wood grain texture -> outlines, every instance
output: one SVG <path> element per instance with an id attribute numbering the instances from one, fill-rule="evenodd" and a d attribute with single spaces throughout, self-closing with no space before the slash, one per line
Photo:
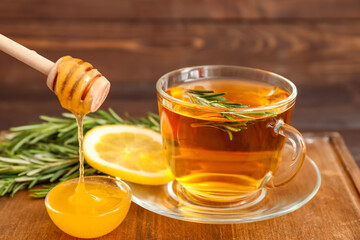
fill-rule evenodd
<path id="1" fill-rule="evenodd" d="M 62 0 L 60 5 L 57 1 L 36 0 L 32 1 L 22 0 L 2 0 L 0 3 L 0 19 L 35 19 L 80 19 L 93 20 L 106 19 L 110 20 L 119 19 L 207 19 L 282 19 L 305 18 L 303 19 L 342 18 L 359 18 L 360 4 L 358 0 L 295 0 L 291 1 L 285 0 L 263 1 L 245 0 L 227 0 L 223 1 L 213 0 L 199 0 L 195 1 L 189 0 L 123 0 L 119 1 L 107 0 L 102 0 L 100 5 L 97 0 L 79 0 L 75 1 L 67 0 Z"/>
<path id="2" fill-rule="evenodd" d="M 350 153 L 346 147 L 344 142 L 342 138 L 340 137 L 338 133 L 334 132 L 336 133 L 332 133 L 330 140 L 339 157 L 342 158 L 343 167 L 344 169 L 350 177 L 359 195 L 360 195 L 360 171 L 358 167 L 354 161 L 351 161 L 352 158 Z"/>
<path id="3" fill-rule="evenodd" d="M 358 190 L 359 172 L 349 172 L 344 166 L 355 163 L 349 154 L 344 154 L 347 150 L 338 134 L 330 133 L 320 133 L 318 134 L 305 134 L 307 142 L 309 156 L 317 163 L 322 175 L 322 184 L 318 193 L 309 203 L 295 212 L 273 219 L 254 223 L 221 225 L 214 225 L 191 223 L 176 220 L 164 217 L 145 210 L 133 203 L 128 215 L 122 225 L 113 232 L 99 239 L 195 239 L 216 239 L 220 240 L 235 239 L 275 239 L 292 239 L 305 240 L 312 239 L 323 240 L 334 239 L 351 240 L 360 238 L 360 196 Z M 0 239 L 63 239 L 74 239 L 55 227 L 47 215 L 43 200 L 35 200 L 28 197 L 27 192 L 22 191 L 12 199 L 5 197 L 0 199 Z M 303 179 L 305 184 L 310 179 Z"/>
<path id="4" fill-rule="evenodd" d="M 64 55 L 70 55 L 84 59 L 92 63 L 113 82 L 141 82 L 154 83 L 164 73 L 181 67 L 199 65 L 217 64 L 240 65 L 264 69 L 278 73 L 287 77 L 296 83 L 326 84 L 354 84 L 359 81 L 360 69 L 360 20 L 358 21 L 338 21 L 329 23 L 317 22 L 275 22 L 241 23 L 234 22 L 226 23 L 204 23 L 188 22 L 180 23 L 158 22 L 71 22 L 52 21 L 48 22 L 38 21 L 14 22 L 8 23 L 0 22 L 0 28 L 3 33 L 54 61 Z M 21 82 L 29 82 L 33 79 L 39 78 L 39 74 L 15 60 L 11 59 L 4 54 L 0 54 L 0 71 L 6 74 L 3 78 L 5 83 L 9 85 Z M 13 69 L 16 73 L 8 72 Z"/>

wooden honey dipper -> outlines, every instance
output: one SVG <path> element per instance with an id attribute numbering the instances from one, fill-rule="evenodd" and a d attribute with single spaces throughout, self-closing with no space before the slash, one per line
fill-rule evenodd
<path id="1" fill-rule="evenodd" d="M 47 75 L 47 85 L 57 96 L 62 106 L 74 113 L 79 114 L 86 114 L 90 112 L 94 112 L 101 106 L 108 94 L 110 87 L 110 83 L 98 70 L 93 68 L 91 64 L 78 59 L 67 56 L 61 58 L 55 63 L 47 59 L 33 51 L 6 37 L 0 34 L 0 50 L 10 55 L 46 75 Z"/>

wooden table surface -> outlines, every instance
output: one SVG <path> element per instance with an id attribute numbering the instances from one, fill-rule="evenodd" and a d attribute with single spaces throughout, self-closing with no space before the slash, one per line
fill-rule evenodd
<path id="1" fill-rule="evenodd" d="M 130 240 L 165 240 L 169 239 L 178 240 L 227 240 L 231 239 L 248 240 L 273 240 L 286 239 L 307 240 L 311 239 L 318 240 L 340 239 L 345 240 L 360 240 L 360 172 L 347 150 L 340 136 L 335 133 L 326 133 L 324 134 L 306 134 L 308 154 L 318 166 L 321 173 L 321 186 L 315 197 L 303 207 L 291 213 L 269 220 L 251 223 L 235 224 L 204 224 L 181 221 L 162 216 L 148 211 L 133 203 L 126 218 L 122 224 L 112 232 L 98 239 L 103 240 L 123 239 Z M 26 191 L 22 191 L 13 198 L 7 197 L 0 198 L 0 240 L 54 240 L 58 239 L 65 240 L 72 240 L 76 239 L 60 231 L 51 221 L 46 211 L 43 199 L 31 199 Z M 309 172 L 301 173 L 293 180 L 292 186 L 300 193 L 305 186 L 314 185 L 314 175 Z"/>
<path id="2" fill-rule="evenodd" d="M 43 0 L 30 1 L 24 0 L 1 0 L 0 5 L 0 33 L 10 37 L 54 61 L 65 55 L 82 58 L 94 64 L 112 83 L 111 92 L 103 108 L 111 107 L 119 113 L 128 112 L 135 116 L 141 116 L 150 111 L 157 112 L 155 83 L 162 74 L 178 68 L 197 65 L 219 64 L 238 65 L 260 68 L 278 73 L 288 78 L 298 86 L 299 94 L 291 123 L 302 132 L 336 131 L 340 132 L 358 165 L 360 164 L 360 0 L 297 0 L 291 1 L 281 0 L 271 1 L 201 0 L 197 1 L 183 0 L 157 0 L 153 1 L 139 0 L 106 0 L 100 1 L 78 0 L 49 1 Z M 63 112 L 54 94 L 49 91 L 45 84 L 45 76 L 0 52 L 0 129 L 4 130 L 10 127 L 38 120 L 39 115 L 59 115 Z M 224 236 L 235 229 L 219 230 Z"/>

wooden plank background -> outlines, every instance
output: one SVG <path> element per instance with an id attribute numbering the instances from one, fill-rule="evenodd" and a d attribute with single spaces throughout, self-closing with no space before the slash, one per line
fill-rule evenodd
<path id="1" fill-rule="evenodd" d="M 119 1 L 113 0 L 79 0 L 75 1 L 71 0 L 54 1 L 42 0 L 35 0 L 31 1 L 25 0 L 2 0 L 0 4 L 0 18 L 9 19 L 13 18 L 38 19 L 93 19 L 98 20 L 107 19 L 111 20 L 118 19 L 204 19 L 273 19 L 295 18 L 316 19 L 330 18 L 331 19 L 344 18 L 359 19 L 360 3 L 356 0 L 294 0 L 290 1 L 286 0 L 275 0 L 271 1 L 265 0 L 226 0 L 222 1 L 214 0 L 199 0 L 195 1 L 189 0 L 123 0 Z"/>
<path id="2" fill-rule="evenodd" d="M 151 1 L 146 0 L 64 1 L 51 1 L 1 0 L 0 5 L 0 32 L 33 49 L 54 61 L 64 55 L 70 55 L 84 59 L 94 64 L 112 83 L 111 93 L 104 107 L 112 107 L 120 113 L 127 111 L 139 117 L 149 111 L 157 111 L 155 100 L 155 82 L 163 74 L 174 69 L 187 66 L 210 64 L 223 64 L 240 65 L 265 69 L 284 75 L 298 86 L 299 94 L 293 117 L 293 124 L 301 131 L 340 131 L 358 164 L 360 164 L 360 3 L 356 0 L 287 1 L 283 0 L 271 1 L 218 1 L 214 0 L 192 1 L 161 0 Z M 45 86 L 45 77 L 28 67 L 0 52 L 0 64 L 1 80 L 0 97 L 1 129 L 37 120 L 40 114 L 59 115 L 62 111 L 55 97 Z"/>

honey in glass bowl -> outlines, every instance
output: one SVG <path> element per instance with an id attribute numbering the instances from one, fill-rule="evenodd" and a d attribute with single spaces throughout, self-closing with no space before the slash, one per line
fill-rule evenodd
<path id="1" fill-rule="evenodd" d="M 81 238 L 93 238 L 102 236 L 112 231 L 120 225 L 126 216 L 130 206 L 131 200 L 131 189 L 123 182 L 114 178 L 97 176 L 85 177 L 83 183 L 78 185 L 78 179 L 74 179 L 61 183 L 49 192 L 46 198 L 45 203 L 49 216 L 55 224 L 59 228 L 66 233 L 73 236 Z"/>

